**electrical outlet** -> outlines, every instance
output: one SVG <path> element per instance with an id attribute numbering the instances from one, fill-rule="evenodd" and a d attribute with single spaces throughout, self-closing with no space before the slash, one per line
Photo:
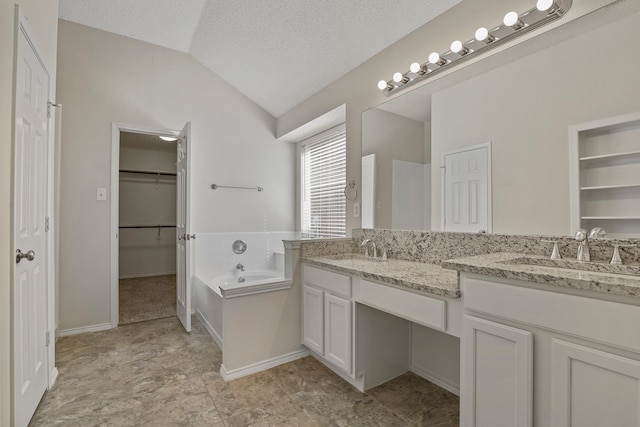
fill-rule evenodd
<path id="1" fill-rule="evenodd" d="M 354 203 L 354 216 L 355 218 L 359 218 L 360 216 L 360 203 Z"/>
<path id="2" fill-rule="evenodd" d="M 96 200 L 99 201 L 106 201 L 107 199 L 107 192 L 106 188 L 97 188 L 96 193 Z"/>

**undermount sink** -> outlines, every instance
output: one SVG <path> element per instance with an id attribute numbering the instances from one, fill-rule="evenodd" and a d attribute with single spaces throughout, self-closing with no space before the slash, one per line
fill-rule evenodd
<path id="1" fill-rule="evenodd" d="M 574 260 L 554 260 L 546 258 L 520 257 L 503 262 L 512 265 L 521 265 L 534 266 L 541 269 L 570 270 L 581 272 L 586 272 L 595 274 L 612 275 L 635 276 L 640 277 L 640 266 L 636 265 L 615 265 L 602 262 L 585 262 Z"/>

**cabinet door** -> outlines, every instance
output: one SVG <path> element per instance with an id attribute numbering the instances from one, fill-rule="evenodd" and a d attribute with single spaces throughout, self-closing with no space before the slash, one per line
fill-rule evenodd
<path id="1" fill-rule="evenodd" d="M 351 324 L 352 314 L 351 309 L 352 303 L 348 300 L 329 294 L 325 294 L 325 359 L 329 361 L 347 373 L 351 375 L 351 367 L 352 331 Z"/>
<path id="2" fill-rule="evenodd" d="M 556 339 L 552 343 L 552 393 L 551 420 L 553 425 L 576 426 L 586 425 L 595 426 L 640 426 L 640 362 L 602 351 Z"/>
<path id="3" fill-rule="evenodd" d="M 323 307 L 324 292 L 318 289 L 305 285 L 303 287 L 303 344 L 312 350 L 320 354 L 324 354 L 324 305 Z"/>
<path id="4" fill-rule="evenodd" d="M 463 324 L 461 374 L 461 426 L 532 426 L 532 358 L 533 340 L 531 332 L 526 331 L 467 315 Z"/>

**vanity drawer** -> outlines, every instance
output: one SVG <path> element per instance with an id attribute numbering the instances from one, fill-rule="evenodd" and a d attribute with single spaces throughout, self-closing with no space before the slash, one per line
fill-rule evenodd
<path id="1" fill-rule="evenodd" d="M 367 305 L 380 310 L 428 327 L 444 331 L 446 328 L 446 306 L 445 301 L 406 291 L 393 287 L 380 284 L 363 279 L 360 283 L 357 302 Z"/>
<path id="2" fill-rule="evenodd" d="M 311 285 L 325 290 L 333 294 L 349 298 L 351 298 L 351 277 L 349 276 L 305 265 L 303 266 L 303 279 L 305 284 Z"/>

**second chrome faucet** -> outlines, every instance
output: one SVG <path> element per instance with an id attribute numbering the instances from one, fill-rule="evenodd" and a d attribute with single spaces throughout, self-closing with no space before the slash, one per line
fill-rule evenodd
<path id="1" fill-rule="evenodd" d="M 603 228 L 599 227 L 595 227 L 587 234 L 587 229 L 581 229 L 576 233 L 575 238 L 579 243 L 577 254 L 577 261 L 590 261 L 589 239 L 604 238 L 607 234 Z"/>

